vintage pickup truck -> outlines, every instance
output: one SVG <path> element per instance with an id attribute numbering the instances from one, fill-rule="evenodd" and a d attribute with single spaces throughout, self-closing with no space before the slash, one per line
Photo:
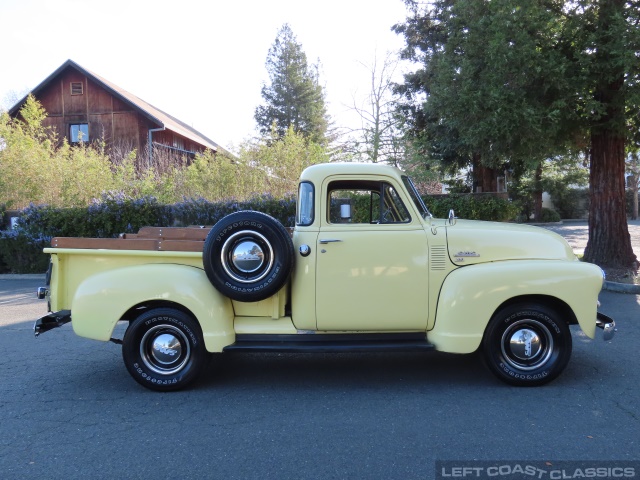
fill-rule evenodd
<path id="1" fill-rule="evenodd" d="M 567 365 L 572 351 L 571 324 L 578 324 L 586 336 L 594 339 L 597 326 L 603 329 L 605 341 L 613 337 L 615 322 L 597 311 L 598 297 L 605 276 L 599 267 L 579 261 L 563 238 L 542 228 L 474 221 L 432 218 L 410 179 L 396 168 L 376 164 L 320 164 L 306 169 L 300 177 L 295 225 L 292 233 L 267 214 L 241 210 L 222 219 L 211 228 L 142 228 L 138 234 L 113 239 L 55 238 L 45 252 L 52 255 L 46 286 L 39 289 L 38 297 L 47 299 L 50 313 L 35 322 L 35 336 L 70 321 L 77 336 L 121 343 L 125 366 L 136 381 L 150 389 L 162 391 L 181 389 L 195 380 L 207 364 L 210 352 L 302 352 L 437 351 L 467 354 L 480 349 L 488 367 L 499 379 L 514 385 L 542 385 L 557 377 Z M 118 321 L 128 324 L 123 338 L 112 338 Z"/>

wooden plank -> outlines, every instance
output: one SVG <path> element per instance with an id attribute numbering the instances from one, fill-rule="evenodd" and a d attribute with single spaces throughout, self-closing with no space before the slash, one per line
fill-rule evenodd
<path id="1" fill-rule="evenodd" d="M 211 228 L 185 227 L 142 227 L 137 234 L 137 238 L 157 238 L 171 240 L 180 240 L 203 241 L 205 240 Z"/>
<path id="2" fill-rule="evenodd" d="M 52 240 L 52 247 L 57 248 L 88 249 L 132 250 L 157 250 L 158 244 L 158 240 L 146 239 L 131 239 L 109 238 L 104 239 L 100 238 L 88 238 L 66 237 L 54 237 Z"/>
<path id="3" fill-rule="evenodd" d="M 162 251 L 181 251 L 198 252 L 202 252 L 204 244 L 202 241 L 180 240 L 162 240 L 158 242 L 158 249 Z"/>

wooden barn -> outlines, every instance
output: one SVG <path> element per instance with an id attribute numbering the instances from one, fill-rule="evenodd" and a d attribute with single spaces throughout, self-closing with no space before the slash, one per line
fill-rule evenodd
<path id="1" fill-rule="evenodd" d="M 68 60 L 30 92 L 44 107 L 48 115 L 44 126 L 54 127 L 61 141 L 64 136 L 71 143 L 103 140 L 112 156 L 117 157 L 119 153 L 125 154 L 133 149 L 138 151 L 138 159 L 152 164 L 158 163 L 154 156 L 181 161 L 207 149 L 217 152 L 224 151 L 221 147 L 195 129 L 72 61 Z M 26 96 L 9 110 L 10 116 L 17 117 L 25 101 Z"/>

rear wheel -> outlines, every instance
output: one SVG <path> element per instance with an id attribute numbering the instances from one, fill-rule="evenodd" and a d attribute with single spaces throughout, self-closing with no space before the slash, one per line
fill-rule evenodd
<path id="1" fill-rule="evenodd" d="M 125 334 L 123 341 L 123 357 L 126 368 L 135 380 L 142 385 L 155 391 L 168 391 L 181 389 L 195 380 L 201 371 L 207 357 L 200 326 L 191 316 L 179 310 L 168 308 L 157 308 L 144 313 L 131 323 Z"/>
<path id="2" fill-rule="evenodd" d="M 494 315 L 485 332 L 482 344 L 483 354 L 490 370 L 499 378 L 509 384 L 523 386 L 533 386 L 545 384 L 556 378 L 565 368 L 570 358 L 572 350 L 572 340 L 569 326 L 556 312 L 543 305 L 533 304 L 521 304 L 507 307 Z"/>

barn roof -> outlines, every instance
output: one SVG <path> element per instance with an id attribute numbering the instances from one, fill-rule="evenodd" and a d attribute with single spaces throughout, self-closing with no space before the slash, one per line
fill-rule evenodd
<path id="1" fill-rule="evenodd" d="M 123 102 L 129 105 L 158 126 L 174 132 L 202 145 L 214 151 L 225 151 L 219 145 L 193 128 L 183 122 L 150 104 L 100 76 L 84 68 L 72 60 L 68 60 L 30 92 L 30 94 L 36 95 L 50 83 L 55 78 L 67 68 L 73 68 L 86 76 L 109 92 L 109 93 Z M 26 100 L 28 95 L 17 103 L 9 110 L 9 114 L 14 117 L 18 112 Z"/>

